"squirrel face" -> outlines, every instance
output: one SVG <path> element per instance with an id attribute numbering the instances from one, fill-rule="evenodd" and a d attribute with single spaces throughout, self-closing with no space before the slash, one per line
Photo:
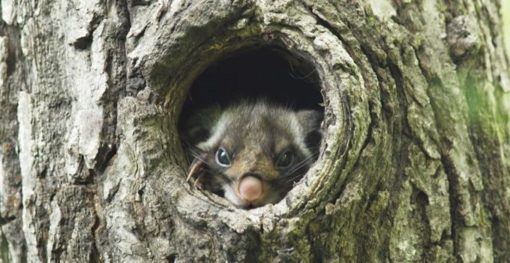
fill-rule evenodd
<path id="1" fill-rule="evenodd" d="M 251 208 L 277 202 L 303 177 L 317 156 L 317 152 L 320 141 L 320 133 L 319 129 L 321 118 L 319 111 L 306 110 L 296 111 L 262 101 L 250 103 L 244 102 L 223 109 L 206 110 L 197 114 L 195 118 L 191 118 L 188 127 L 189 133 L 186 137 L 190 139 L 191 146 L 187 151 L 194 157 L 187 177 L 195 179 L 195 186 L 202 189 L 208 190 L 224 197 L 238 207 L 245 208 Z"/>

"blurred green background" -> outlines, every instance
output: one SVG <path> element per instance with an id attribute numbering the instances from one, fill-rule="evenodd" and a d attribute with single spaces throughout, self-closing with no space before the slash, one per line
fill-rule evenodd
<path id="1" fill-rule="evenodd" d="M 504 25 L 503 31 L 504 29 L 505 44 L 506 50 L 508 55 L 510 56 L 510 0 L 500 0 L 502 1 Z"/>

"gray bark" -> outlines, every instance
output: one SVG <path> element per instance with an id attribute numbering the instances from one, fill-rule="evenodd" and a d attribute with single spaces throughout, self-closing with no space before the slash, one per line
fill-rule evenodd
<path id="1" fill-rule="evenodd" d="M 273 261 L 395 262 L 424 261 L 503 262 L 510 257 L 510 82 L 508 60 L 503 49 L 498 2 L 489 0 L 359 1 L 288 1 L 210 0 L 143 1 L 55 0 L 31 1 L 1 0 L 0 33 L 0 261 L 126 262 L 167 261 Z M 219 197 L 192 189 L 185 181 L 186 165 L 175 126 L 190 83 L 212 62 L 238 49 L 276 44 L 315 65 L 324 97 L 326 135 L 318 162 L 282 202 L 249 211 L 236 209 Z"/>

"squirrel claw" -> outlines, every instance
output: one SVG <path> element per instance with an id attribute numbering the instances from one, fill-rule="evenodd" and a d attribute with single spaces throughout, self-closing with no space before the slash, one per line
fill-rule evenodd
<path id="1" fill-rule="evenodd" d="M 205 177 L 202 173 L 194 182 L 193 186 L 200 190 L 203 190 L 204 188 L 204 183 Z"/>
<path id="2" fill-rule="evenodd" d="M 196 159 L 192 163 L 189 170 L 186 181 L 188 182 L 192 179 L 190 178 L 200 177 L 202 174 L 204 170 L 204 162 L 201 161 Z"/>

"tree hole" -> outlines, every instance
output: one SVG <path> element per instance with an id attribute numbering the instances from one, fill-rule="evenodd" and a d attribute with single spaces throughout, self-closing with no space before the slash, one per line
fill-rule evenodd
<path id="1" fill-rule="evenodd" d="M 189 179 L 197 188 L 204 189 L 223 197 L 238 207 L 248 209 L 280 201 L 294 185 L 300 181 L 318 156 L 322 132 L 320 126 L 323 116 L 322 98 L 319 76 L 314 66 L 307 60 L 278 47 L 265 47 L 235 52 L 212 64 L 197 77 L 189 89 L 187 98 L 183 106 L 179 122 L 180 135 L 190 162 Z"/>

